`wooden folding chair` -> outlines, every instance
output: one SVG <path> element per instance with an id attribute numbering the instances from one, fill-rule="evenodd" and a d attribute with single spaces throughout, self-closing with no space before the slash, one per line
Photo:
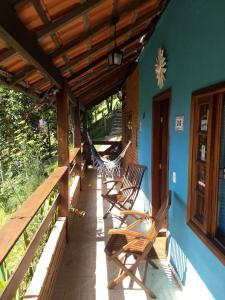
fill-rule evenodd
<path id="1" fill-rule="evenodd" d="M 168 195 L 157 214 L 156 214 L 155 218 L 149 216 L 149 215 L 142 212 L 134 211 L 122 211 L 121 214 L 136 216 L 140 217 L 126 228 L 112 229 L 108 230 L 111 236 L 105 248 L 105 251 L 109 259 L 116 263 L 120 270 L 118 275 L 108 286 L 109 290 L 110 289 L 121 283 L 128 275 L 152 298 L 156 298 L 155 294 L 148 288 L 144 284 L 142 281 L 135 276 L 135 272 L 141 261 L 146 259 L 146 261 L 152 263 L 148 259 L 148 255 L 151 249 L 162 226 L 167 215 L 168 210 L 170 203 L 170 196 Z M 146 234 L 141 233 L 134 230 L 138 225 L 147 219 L 152 219 L 152 224 L 150 228 Z M 129 267 L 126 266 L 126 262 L 127 258 L 132 255 L 135 259 L 135 262 Z"/>
<path id="2" fill-rule="evenodd" d="M 114 207 L 120 210 L 131 210 L 133 206 L 138 195 L 142 180 L 146 167 L 142 165 L 134 164 L 129 164 L 124 176 L 121 180 L 110 180 L 103 182 L 105 184 L 112 183 L 112 187 L 104 194 L 102 194 L 103 199 L 109 202 L 111 205 L 107 212 L 106 212 L 104 216 L 104 220 L 109 215 Z M 113 189 L 117 187 L 117 185 L 121 185 L 117 193 L 112 193 Z M 125 220 L 127 216 L 125 214 L 122 219 L 120 216 L 121 221 L 121 225 Z"/>

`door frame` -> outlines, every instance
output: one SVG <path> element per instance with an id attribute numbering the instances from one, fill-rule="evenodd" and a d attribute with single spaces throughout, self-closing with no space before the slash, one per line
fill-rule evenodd
<path id="1" fill-rule="evenodd" d="M 156 134 L 158 133 L 157 128 L 155 121 L 155 110 L 154 108 L 155 104 L 161 102 L 165 100 L 168 100 L 168 130 L 167 134 L 168 139 L 167 146 L 167 154 L 166 161 L 167 165 L 166 188 L 167 194 L 169 191 L 169 159 L 170 131 L 170 117 L 171 101 L 172 93 L 171 89 L 169 89 L 153 97 L 152 106 L 152 151 L 151 172 L 151 180 L 152 200 L 152 213 L 153 217 L 155 216 L 157 212 L 155 208 L 156 207 L 159 200 L 155 196 L 153 191 L 153 187 L 156 183 L 157 177 L 153 176 L 153 172 L 156 164 L 155 153 L 157 153 L 156 149 L 158 148 L 158 144 L 156 144 L 155 139 Z M 153 204 L 156 203 L 156 205 Z"/>

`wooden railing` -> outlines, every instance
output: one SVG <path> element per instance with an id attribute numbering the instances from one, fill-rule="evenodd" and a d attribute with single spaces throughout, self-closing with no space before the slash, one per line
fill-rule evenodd
<path id="1" fill-rule="evenodd" d="M 58 184 L 69 168 L 66 166 L 55 168 L 55 170 L 16 211 L 0 230 L 0 265 L 3 263 L 18 240 L 24 232 L 46 200 Z M 44 235 L 56 212 L 59 200 L 59 196 L 56 196 L 49 210 L 36 231 L 25 251 L 15 271 L 9 279 L 5 288 L 0 296 L 0 300 L 8 300 L 13 298 L 22 281 L 25 274 L 28 269 L 43 236 Z M 76 148 L 70 151 L 70 163 L 75 162 L 80 152 L 80 148 Z M 72 167 L 76 166 L 76 162 Z"/>

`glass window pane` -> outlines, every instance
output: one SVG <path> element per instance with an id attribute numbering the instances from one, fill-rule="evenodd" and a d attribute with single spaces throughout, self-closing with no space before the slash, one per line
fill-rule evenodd
<path id="1" fill-rule="evenodd" d="M 198 166 L 197 177 L 197 190 L 201 192 L 203 194 L 204 194 L 206 185 L 206 168 L 204 164 L 200 164 L 199 162 Z"/>
<path id="2" fill-rule="evenodd" d="M 199 130 L 205 132 L 208 130 L 208 121 L 209 109 L 209 105 L 207 104 L 202 104 L 200 107 L 199 114 L 200 112 L 199 121 L 200 119 Z"/>
<path id="3" fill-rule="evenodd" d="M 207 155 L 207 135 L 201 135 L 200 133 L 199 137 L 198 152 L 198 160 L 201 161 L 206 161 Z"/>
<path id="4" fill-rule="evenodd" d="M 196 192 L 196 206 L 195 217 L 202 225 L 204 222 L 204 212 L 205 198 L 205 194 L 204 196 L 201 192 L 197 191 Z"/>

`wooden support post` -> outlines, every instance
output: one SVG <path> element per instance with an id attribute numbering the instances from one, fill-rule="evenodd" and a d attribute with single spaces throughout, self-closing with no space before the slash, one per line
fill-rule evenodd
<path id="1" fill-rule="evenodd" d="M 83 156 L 86 161 L 87 166 L 88 165 L 91 164 L 91 154 L 89 144 L 87 138 L 87 132 L 88 128 L 87 123 L 87 111 L 84 111 L 83 114 Z"/>
<path id="2" fill-rule="evenodd" d="M 83 117 L 83 129 L 85 135 L 87 131 L 87 111 L 86 111 L 82 114 L 84 114 Z"/>
<path id="3" fill-rule="evenodd" d="M 80 118 L 80 106 L 79 102 L 77 102 L 77 106 L 75 107 L 74 114 L 74 134 L 73 132 L 74 138 L 74 147 L 80 148 L 81 149 L 81 135 Z M 80 177 L 80 191 L 82 187 L 81 182 L 81 161 L 82 159 L 81 154 L 81 150 L 77 158 L 77 170 Z"/>
<path id="4" fill-rule="evenodd" d="M 67 166 L 68 168 L 66 172 L 62 178 L 59 183 L 59 196 L 60 194 L 59 203 L 59 216 L 64 217 L 68 217 L 69 203 L 69 153 L 68 140 L 69 124 L 68 115 L 69 105 L 69 101 L 67 93 L 67 89 L 65 87 L 58 93 L 56 103 L 57 101 L 57 129 L 58 151 L 58 166 Z"/>
<path id="5" fill-rule="evenodd" d="M 81 136 L 80 119 L 80 106 L 79 102 L 77 102 L 77 106 L 75 108 L 74 117 L 75 121 L 74 134 L 74 147 L 76 147 L 80 148 L 81 146 Z"/>

